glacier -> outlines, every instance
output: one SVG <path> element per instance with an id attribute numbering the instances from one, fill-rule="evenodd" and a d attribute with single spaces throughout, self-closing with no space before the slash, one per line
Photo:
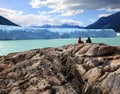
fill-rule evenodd
<path id="1" fill-rule="evenodd" d="M 43 28 L 27 27 L 11 26 L 4 25 L 0 25 L 0 40 L 17 40 L 21 39 L 19 40 L 26 39 L 48 39 L 63 38 L 71 38 L 86 37 L 94 37 L 92 38 L 97 37 L 115 37 L 117 35 L 115 31 L 112 29 L 86 29 L 70 28 Z"/>

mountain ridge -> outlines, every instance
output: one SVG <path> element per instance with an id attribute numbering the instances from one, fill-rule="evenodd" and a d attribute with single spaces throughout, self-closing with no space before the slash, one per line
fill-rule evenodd
<path id="1" fill-rule="evenodd" d="M 95 22 L 94 23 L 89 25 L 86 27 L 84 28 L 89 29 L 113 29 L 117 31 L 120 31 L 120 12 L 117 12 L 117 13 L 107 16 L 108 17 L 103 17 L 99 19 Z"/>
<path id="2" fill-rule="evenodd" d="M 72 28 L 87 29 L 113 29 L 117 32 L 120 32 L 120 22 L 119 24 L 120 20 L 120 12 L 117 12 L 117 13 L 110 15 L 106 17 L 102 17 L 92 24 L 89 25 L 85 27 L 77 25 L 66 24 L 66 23 L 59 25 L 53 25 L 47 24 L 40 26 L 31 26 L 29 27 L 42 28 Z M 0 15 L 0 25 L 4 25 L 15 26 L 20 26 L 18 25 L 6 18 Z"/>
<path id="3" fill-rule="evenodd" d="M 4 17 L 0 15 L 0 25 L 4 25 L 15 26 L 20 26 L 18 25 Z"/>
<path id="4" fill-rule="evenodd" d="M 75 25 L 66 24 L 56 25 L 44 24 L 46 25 L 38 26 L 32 26 L 30 27 L 41 28 L 82 28 L 80 29 L 85 28 L 83 26 Z"/>

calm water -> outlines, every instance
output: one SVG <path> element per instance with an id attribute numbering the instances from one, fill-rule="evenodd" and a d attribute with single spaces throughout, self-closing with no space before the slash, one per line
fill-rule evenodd
<path id="1" fill-rule="evenodd" d="M 41 40 L 43 39 L 37 40 L 16 40 L 4 41 L 0 41 L 0 55 L 7 55 L 8 53 L 15 52 L 23 51 L 33 49 L 39 48 L 50 47 L 57 47 L 69 44 L 73 44 L 77 43 L 77 39 L 75 38 L 71 38 L 73 39 L 47 39 Z M 115 37 L 111 38 L 92 38 L 92 42 L 95 43 L 105 43 L 111 45 L 115 45 L 113 46 L 117 45 L 115 46 L 120 46 L 120 37 Z M 82 38 L 82 39 L 85 43 L 86 38 Z"/>

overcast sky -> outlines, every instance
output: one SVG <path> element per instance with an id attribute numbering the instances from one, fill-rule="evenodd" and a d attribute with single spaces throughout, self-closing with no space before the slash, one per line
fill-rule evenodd
<path id="1" fill-rule="evenodd" d="M 65 23 L 78 25 L 82 26 L 86 26 L 94 22 L 99 19 L 99 18 L 104 16 L 104 17 L 117 12 L 120 11 L 120 0 L 0 0 L 0 15 L 1 15 L 9 19 L 17 24 L 22 26 L 39 25 L 48 24 L 57 25 Z"/>

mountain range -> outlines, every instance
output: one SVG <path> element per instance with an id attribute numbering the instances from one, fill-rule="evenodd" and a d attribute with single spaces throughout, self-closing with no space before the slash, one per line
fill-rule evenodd
<path id="1" fill-rule="evenodd" d="M 83 29 L 84 27 L 83 26 L 75 25 L 66 24 L 58 25 L 53 25 L 45 24 L 47 25 L 37 26 L 32 26 L 30 27 L 41 28 L 78 28 Z"/>
<path id="2" fill-rule="evenodd" d="M 75 25 L 66 24 L 58 25 L 53 25 L 45 24 L 47 25 L 37 26 L 32 26 L 30 27 L 41 28 L 81 28 L 79 29 L 85 28 L 83 26 Z M 13 26 L 20 26 L 18 25 L 13 22 L 2 16 L 0 16 L 0 25 L 4 25 Z"/>
<path id="3" fill-rule="evenodd" d="M 2 16 L 0 16 L 0 25 L 4 25 L 15 26 L 20 26 L 16 24 L 6 18 Z"/>
<path id="4" fill-rule="evenodd" d="M 120 32 L 120 12 L 118 12 L 116 13 L 106 17 L 103 17 L 98 20 L 94 23 L 90 25 L 89 25 L 86 27 L 84 28 L 89 29 L 114 29 L 116 31 Z"/>
<path id="5" fill-rule="evenodd" d="M 118 32 L 120 32 L 120 12 L 118 12 L 116 13 L 106 17 L 103 17 L 98 20 L 94 23 L 89 25 L 86 27 L 84 28 L 87 29 L 113 29 Z M 77 25 L 64 24 L 60 25 L 53 25 L 45 24 L 47 25 L 37 26 L 32 26 L 30 27 L 41 28 L 81 28 L 81 29 L 85 27 Z M 5 18 L 2 16 L 0 16 L 0 25 L 4 25 L 15 26 L 20 26 L 11 21 L 6 18 Z"/>

